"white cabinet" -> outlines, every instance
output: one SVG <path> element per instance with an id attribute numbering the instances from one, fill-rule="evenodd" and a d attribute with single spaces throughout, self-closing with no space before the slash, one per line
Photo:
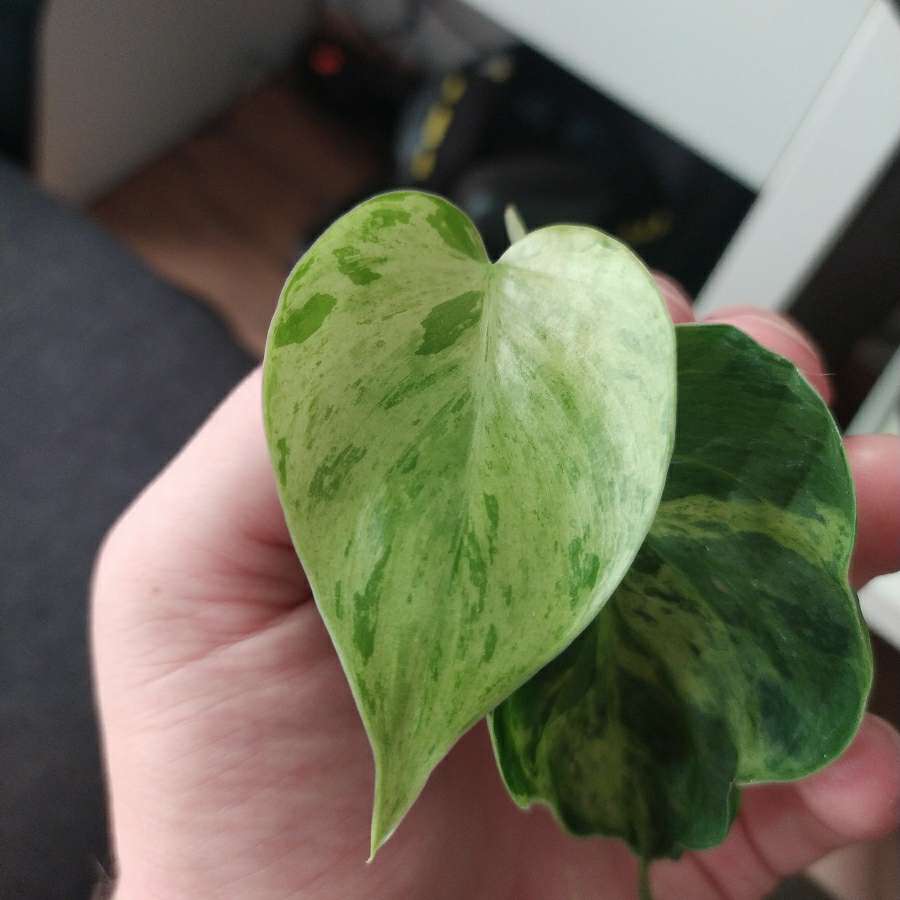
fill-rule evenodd
<path id="1" fill-rule="evenodd" d="M 116 0 L 115 4 L 94 0 L 55 0 L 47 4 L 39 32 L 34 164 L 37 179 L 49 191 L 73 203 L 84 203 L 96 198 L 218 112 L 260 77 L 286 62 L 311 18 L 312 4 L 304 0 L 258 0 L 253 5 L 240 0 Z"/>

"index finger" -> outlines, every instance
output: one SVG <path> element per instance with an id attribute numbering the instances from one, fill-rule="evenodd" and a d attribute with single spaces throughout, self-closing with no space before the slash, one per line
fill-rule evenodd
<path id="1" fill-rule="evenodd" d="M 809 382 L 829 405 L 833 399 L 833 390 L 822 355 L 809 336 L 796 324 L 786 317 L 770 311 L 746 306 L 737 306 L 724 309 L 718 313 L 704 318 L 705 322 L 734 325 L 764 346 L 793 362 Z"/>
<path id="2" fill-rule="evenodd" d="M 695 321 L 691 302 L 686 291 L 676 280 L 661 272 L 654 271 L 653 276 L 660 292 L 666 304 L 672 319 L 676 325 Z"/>
<path id="3" fill-rule="evenodd" d="M 889 435 L 867 435 L 845 439 L 845 446 L 857 496 L 857 536 L 851 568 L 851 583 L 858 588 L 873 578 L 900 569 L 900 439 Z M 826 400 L 830 400 L 832 392 L 821 355 L 809 337 L 788 319 L 768 311 L 742 306 L 727 308 L 715 316 L 707 317 L 704 321 L 731 324 L 748 334 L 764 346 L 792 361 Z"/>

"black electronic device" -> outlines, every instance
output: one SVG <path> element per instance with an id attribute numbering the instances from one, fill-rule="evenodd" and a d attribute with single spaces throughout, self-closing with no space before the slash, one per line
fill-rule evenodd
<path id="1" fill-rule="evenodd" d="M 480 55 L 475 61 L 453 70 L 417 77 L 370 51 L 358 51 L 347 41 L 336 56 L 320 38 L 312 38 L 304 58 L 304 83 L 321 102 L 349 117 L 361 119 L 364 111 L 378 110 L 378 123 L 391 130 L 384 175 L 322 219 L 321 229 L 355 203 L 378 191 L 404 186 L 439 192 L 458 203 L 476 221 L 493 258 L 507 246 L 502 215 L 507 203 L 517 205 L 528 228 L 564 221 L 595 225 L 627 242 L 652 266 L 663 269 L 695 291 L 702 285 L 753 200 L 753 194 L 676 142 L 529 47 L 519 46 Z"/>

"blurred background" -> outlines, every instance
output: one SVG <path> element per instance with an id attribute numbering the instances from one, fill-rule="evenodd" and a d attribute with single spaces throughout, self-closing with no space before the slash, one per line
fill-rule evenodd
<path id="1" fill-rule="evenodd" d="M 599 0 L 256 0 L 116 0 L 0 0 L 0 507 L 0 898 L 87 898 L 107 862 L 102 794 L 85 645 L 85 598 L 96 542 L 121 509 L 260 355 L 281 284 L 297 257 L 336 216 L 370 194 L 399 185 L 445 193 L 471 215 L 495 257 L 505 249 L 502 209 L 515 202 L 529 227 L 565 220 L 597 225 L 626 241 L 651 265 L 684 284 L 702 314 L 736 303 L 792 314 L 822 346 L 836 389 L 835 416 L 850 431 L 900 430 L 900 23 L 893 0 L 756 0 L 606 3 Z M 781 897 L 900 898 L 900 843 L 895 839 L 845 852 L 781 888 Z M 900 723 L 900 576 L 877 579 L 862 595 L 880 663 L 873 708 Z"/>

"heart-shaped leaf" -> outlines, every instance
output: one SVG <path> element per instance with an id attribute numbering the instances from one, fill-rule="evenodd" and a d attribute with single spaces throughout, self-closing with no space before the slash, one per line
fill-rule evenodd
<path id="1" fill-rule="evenodd" d="M 562 654 L 497 709 L 490 719 L 496 756 L 510 792 L 519 804 L 547 803 L 574 833 L 616 835 L 626 840 L 645 859 L 716 845 L 724 838 L 738 807 L 737 785 L 799 778 L 825 765 L 844 750 L 859 725 L 872 675 L 869 642 L 846 574 L 856 525 L 853 490 L 839 435 L 827 408 L 794 367 L 729 326 L 678 326 L 678 418 L 675 447 L 661 505 L 648 536 L 630 571 L 592 625 Z"/>
<path id="2" fill-rule="evenodd" d="M 675 333 L 650 275 L 625 247 L 592 228 L 559 226 L 536 231 L 516 243 L 492 266 L 474 227 L 461 211 L 436 196 L 404 191 L 372 198 L 336 221 L 300 261 L 285 286 L 270 332 L 266 356 L 264 394 L 266 429 L 289 529 L 352 688 L 372 746 L 376 768 L 372 852 L 389 836 L 433 769 L 461 734 L 569 644 L 592 620 L 626 571 L 650 527 L 662 490 L 674 435 Z"/>

